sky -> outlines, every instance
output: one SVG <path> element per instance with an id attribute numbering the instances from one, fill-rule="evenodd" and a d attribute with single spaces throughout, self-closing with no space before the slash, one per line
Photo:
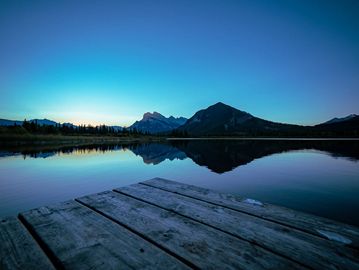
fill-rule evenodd
<path id="1" fill-rule="evenodd" d="M 313 124 L 359 112 L 359 1 L 303 0 L 281 1 L 212 0 L 120 1 L 45 1 L 14 1 L 0 0 L 0 118 L 17 119 L 48 118 L 56 121 L 84 124 L 130 125 L 148 111 L 157 111 L 165 115 L 190 117 L 197 111 L 220 101 L 259 117 L 274 121 L 301 124 Z"/>

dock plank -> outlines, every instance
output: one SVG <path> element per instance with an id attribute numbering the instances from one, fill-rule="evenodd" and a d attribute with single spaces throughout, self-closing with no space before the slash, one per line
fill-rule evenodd
<path id="1" fill-rule="evenodd" d="M 0 269 L 169 269 L 337 269 L 359 269 L 358 228 L 323 218 L 233 195 L 220 193 L 213 191 L 164 179 L 157 178 L 133 185 L 82 197 L 69 201 L 20 213 L 18 217 L 0 220 Z"/>
<path id="2" fill-rule="evenodd" d="M 155 188 L 139 184 L 135 184 L 130 186 L 119 188 L 114 191 L 131 196 L 158 206 L 165 209 L 201 222 L 263 247 L 276 253 L 291 259 L 310 268 L 317 269 L 359 269 L 359 251 L 347 247 L 336 243 L 331 243 L 321 238 L 289 227 L 240 212 L 194 199 Z"/>
<path id="3" fill-rule="evenodd" d="M 119 193 L 115 192 L 104 192 L 79 198 L 76 200 L 114 220 L 144 235 L 184 259 L 191 262 L 197 267 L 201 269 L 305 269 L 301 265 L 250 243 L 200 223 L 171 212 Z"/>
<path id="4" fill-rule="evenodd" d="M 47 207 L 43 207 L 25 212 L 19 215 L 37 235 L 42 242 L 49 248 L 56 257 L 61 268 L 68 269 L 187 269 L 188 267 L 178 260 L 157 247 L 146 241 L 142 238 L 103 216 L 75 201 L 66 202 Z"/>
<path id="5" fill-rule="evenodd" d="M 48 270 L 55 269 L 50 261 L 30 234 L 16 217 L 0 219 L 0 269 L 4 270 L 21 269 Z"/>
<path id="6" fill-rule="evenodd" d="M 221 193 L 195 186 L 181 183 L 160 178 L 155 178 L 140 183 L 142 184 L 161 189 L 186 196 L 213 204 L 221 206 L 262 218 L 271 221 L 279 223 L 320 237 L 329 241 L 338 241 L 352 248 L 359 249 L 359 228 L 324 218 L 282 207 L 246 199 L 235 195 Z"/>

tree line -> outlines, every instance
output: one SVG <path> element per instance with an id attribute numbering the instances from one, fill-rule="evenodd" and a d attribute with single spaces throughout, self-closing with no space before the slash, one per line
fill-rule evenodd
<path id="1" fill-rule="evenodd" d="M 95 126 L 89 125 L 77 125 L 79 126 L 68 124 L 59 124 L 51 125 L 41 124 L 36 121 L 28 121 L 25 119 L 21 126 L 15 124 L 15 125 L 9 128 L 21 128 L 25 129 L 28 133 L 35 134 L 39 134 L 44 135 L 49 134 L 74 135 L 102 135 L 121 136 L 140 135 L 144 136 L 146 135 L 150 135 L 149 133 L 140 131 L 135 129 L 122 128 L 122 129 L 111 127 L 112 126 L 100 125 Z"/>

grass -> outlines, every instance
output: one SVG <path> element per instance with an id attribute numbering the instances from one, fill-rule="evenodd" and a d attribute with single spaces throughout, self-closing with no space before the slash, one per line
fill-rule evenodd
<path id="1" fill-rule="evenodd" d="M 162 139 L 154 136 L 148 136 L 132 135 L 126 136 L 104 135 L 95 135 L 91 134 L 79 135 L 46 134 L 31 134 L 21 127 L 15 128 L 0 127 L 0 146 L 10 146 L 33 145 L 40 145 L 63 146 L 76 146 L 94 144 L 110 144 L 131 142 L 148 141 L 157 141 Z"/>

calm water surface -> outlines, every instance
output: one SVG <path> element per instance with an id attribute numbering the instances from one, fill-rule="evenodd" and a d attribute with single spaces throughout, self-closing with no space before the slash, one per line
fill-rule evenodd
<path id="1" fill-rule="evenodd" d="M 297 141 L 261 140 L 187 140 L 160 143 L 90 146 L 77 148 L 47 149 L 42 151 L 26 148 L 0 150 L 0 216 L 14 215 L 21 211 L 89 194 L 124 186 L 155 177 L 161 177 L 254 199 L 295 209 L 334 219 L 359 226 L 359 151 L 359 141 Z"/>

